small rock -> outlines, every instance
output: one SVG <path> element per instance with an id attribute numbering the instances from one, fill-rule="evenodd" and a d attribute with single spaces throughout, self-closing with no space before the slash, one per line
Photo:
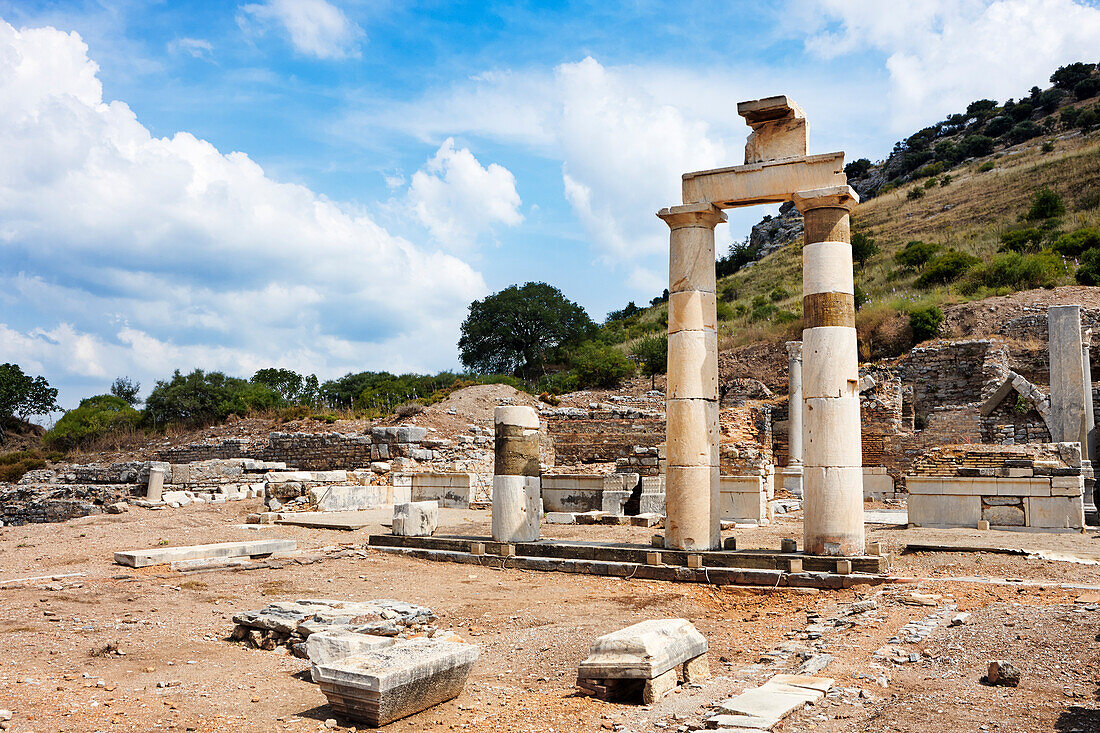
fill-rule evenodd
<path id="1" fill-rule="evenodd" d="M 325 720 L 324 724 L 325 728 L 331 729 L 336 728 L 338 724 L 337 720 L 333 718 L 330 718 Z"/>
<path id="2" fill-rule="evenodd" d="M 950 626 L 954 627 L 963 625 L 967 623 L 971 615 L 971 613 L 963 612 L 956 615 L 952 618 L 950 622 Z"/>
<path id="3" fill-rule="evenodd" d="M 1007 661 L 997 660 L 989 663 L 987 674 L 985 680 L 987 684 L 991 685 L 1017 687 L 1020 681 L 1021 673 L 1016 667 Z"/>

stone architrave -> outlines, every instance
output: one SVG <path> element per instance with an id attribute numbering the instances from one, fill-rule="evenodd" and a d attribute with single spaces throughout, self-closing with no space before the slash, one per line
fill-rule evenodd
<path id="1" fill-rule="evenodd" d="M 525 406 L 499 406 L 494 409 L 495 432 L 495 461 L 493 485 L 491 531 L 493 541 L 511 543 L 539 540 L 542 509 L 541 502 L 541 477 L 539 457 L 539 417 L 534 408 Z"/>
<path id="2" fill-rule="evenodd" d="M 753 130 L 748 139 L 745 150 L 745 164 L 807 156 L 808 146 L 808 126 L 802 109 L 785 95 L 737 103 L 737 111 Z"/>
<path id="3" fill-rule="evenodd" d="M 1094 457 L 1089 453 L 1089 422 L 1086 412 L 1086 406 L 1091 404 L 1091 380 L 1085 371 L 1085 363 L 1081 324 L 1080 305 L 1051 306 L 1048 310 L 1048 335 L 1051 413 L 1050 424 L 1053 442 L 1076 442 L 1081 443 L 1083 458 L 1090 460 Z"/>
<path id="4" fill-rule="evenodd" d="M 720 517 L 718 439 L 717 328 L 715 281 L 714 227 L 727 219 L 713 204 L 692 204 L 664 209 L 657 214 L 670 228 L 670 261 L 669 278 L 666 476 L 666 515 L 665 548 L 682 550 L 714 550 L 720 548 Z"/>
<path id="5" fill-rule="evenodd" d="M 818 555 L 858 555 L 864 553 L 863 493 L 857 339 L 854 318 L 854 287 L 849 225 L 850 212 L 860 200 L 854 190 L 846 185 L 795 193 L 793 201 L 805 218 L 805 243 L 803 249 L 803 460 L 804 544 L 806 553 Z"/>
<path id="6" fill-rule="evenodd" d="M 149 471 L 149 475 L 146 496 L 146 501 L 159 502 L 162 500 L 162 495 L 166 472 L 163 468 L 153 467 Z"/>

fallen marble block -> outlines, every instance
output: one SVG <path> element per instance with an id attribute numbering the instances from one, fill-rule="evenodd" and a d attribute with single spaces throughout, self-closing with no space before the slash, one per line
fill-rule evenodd
<path id="1" fill-rule="evenodd" d="M 710 727 L 725 727 L 770 730 L 778 724 L 783 718 L 807 704 L 818 702 L 834 685 L 833 679 L 805 675 L 777 674 L 760 687 L 749 689 L 739 695 L 716 704 L 719 714 L 708 719 L 706 724 Z"/>
<path id="2" fill-rule="evenodd" d="M 598 638 L 592 646 L 589 657 L 582 662 L 578 670 L 578 687 L 603 699 L 636 698 L 639 694 L 646 704 L 652 703 L 677 685 L 679 668 L 682 664 L 685 682 L 696 682 L 709 677 L 706 655 L 709 643 L 686 619 L 659 619 L 642 622 Z"/>
<path id="3" fill-rule="evenodd" d="M 395 504 L 392 522 L 392 534 L 402 536 L 430 536 L 438 526 L 438 501 L 419 501 Z"/>
<path id="4" fill-rule="evenodd" d="M 394 642 L 393 638 L 369 635 L 348 630 L 327 630 L 310 634 L 306 641 L 306 650 L 309 661 L 314 665 L 323 665 L 332 663 L 348 657 L 392 646 Z"/>
<path id="5" fill-rule="evenodd" d="M 459 642 L 418 638 L 396 642 L 389 647 L 310 667 L 312 678 L 320 687 L 333 710 L 339 715 L 378 727 L 454 698 L 460 694 L 470 671 L 479 654 L 477 646 Z"/>

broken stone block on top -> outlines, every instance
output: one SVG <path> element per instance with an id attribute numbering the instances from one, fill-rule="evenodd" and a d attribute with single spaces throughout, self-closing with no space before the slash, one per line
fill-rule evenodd
<path id="1" fill-rule="evenodd" d="M 685 665 L 685 677 L 697 680 L 705 678 L 705 655 L 709 646 L 706 639 L 685 619 L 656 619 L 642 622 L 598 638 L 592 646 L 589 657 L 582 662 L 578 671 L 578 687 L 603 699 L 641 698 L 647 705 L 675 687 L 678 666 Z"/>
<path id="2" fill-rule="evenodd" d="M 387 636 L 375 636 L 348 630 L 338 630 L 334 629 L 309 634 L 306 641 L 306 651 L 311 664 L 316 665 L 330 664 L 348 657 L 392 646 L 395 640 Z"/>
<path id="3" fill-rule="evenodd" d="M 470 671 L 479 654 L 478 647 L 467 643 L 417 638 L 397 642 L 391 646 L 320 665 L 313 665 L 311 671 L 313 681 L 319 685 L 329 704 L 337 714 L 375 726 L 381 726 L 454 698 L 460 694 Z"/>
<path id="4" fill-rule="evenodd" d="M 395 503 L 392 524 L 392 534 L 402 536 L 430 536 L 438 526 L 438 503 L 434 501 Z"/>

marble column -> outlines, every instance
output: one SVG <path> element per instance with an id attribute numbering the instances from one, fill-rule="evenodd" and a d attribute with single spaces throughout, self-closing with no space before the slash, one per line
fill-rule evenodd
<path id="1" fill-rule="evenodd" d="M 1082 350 L 1083 372 L 1085 426 L 1087 454 L 1086 458 L 1091 461 L 1096 460 L 1096 430 L 1091 373 L 1091 359 L 1090 352 L 1092 329 L 1082 328 Z"/>
<path id="2" fill-rule="evenodd" d="M 803 462 L 802 457 L 803 426 L 802 415 L 803 406 L 802 379 L 802 341 L 791 341 L 786 343 L 788 354 L 788 379 L 789 383 L 788 412 L 788 463 L 781 471 L 784 489 L 796 496 L 802 497 Z"/>
<path id="3" fill-rule="evenodd" d="M 1080 306 L 1076 305 L 1050 306 L 1048 310 L 1048 336 L 1052 441 L 1057 442 L 1080 442 L 1083 459 L 1092 460 L 1093 456 L 1089 452 L 1089 422 L 1086 406 L 1091 404 L 1091 378 L 1085 371 L 1087 347 L 1083 345 Z"/>
<path id="4" fill-rule="evenodd" d="M 153 502 L 160 502 L 162 498 L 163 489 L 166 471 L 163 468 L 155 467 L 150 468 L 147 486 L 146 500 Z"/>
<path id="5" fill-rule="evenodd" d="M 850 212 L 860 200 L 854 190 L 846 185 L 799 192 L 792 197 L 805 222 L 805 243 L 803 249 L 803 481 L 804 549 L 808 554 L 843 556 L 861 555 L 865 553 L 863 505 L 860 406 L 858 390 L 858 356 L 854 314 L 854 287 L 850 233 Z"/>
<path id="6" fill-rule="evenodd" d="M 539 540 L 542 509 L 539 452 L 539 418 L 534 408 L 525 406 L 497 406 L 494 411 L 495 433 L 495 460 L 493 484 L 491 530 L 492 540 L 499 542 L 526 542 Z"/>
<path id="7" fill-rule="evenodd" d="M 718 431 L 717 332 L 714 227 L 727 219 L 720 209 L 709 203 L 677 206 L 661 210 L 658 215 L 670 227 L 669 305 L 668 318 L 667 446 L 665 548 L 681 550 L 714 550 L 720 547 Z"/>

